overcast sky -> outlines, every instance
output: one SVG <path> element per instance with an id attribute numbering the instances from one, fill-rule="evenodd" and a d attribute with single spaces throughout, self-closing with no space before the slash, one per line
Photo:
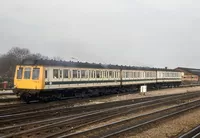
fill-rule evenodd
<path id="1" fill-rule="evenodd" d="M 58 56 L 70 61 L 72 56 L 80 61 L 129 65 L 142 66 L 165 67 L 174 68 L 179 66 L 200 68 L 200 1 L 196 0 L 0 0 L 0 53 L 5 53 L 11 48 L 16 46 L 21 47 L 28 48 L 33 52 L 40 53 L 51 57 Z"/>

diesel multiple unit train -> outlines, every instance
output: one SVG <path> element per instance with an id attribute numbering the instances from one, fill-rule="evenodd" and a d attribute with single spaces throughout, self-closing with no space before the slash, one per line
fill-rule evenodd
<path id="1" fill-rule="evenodd" d="M 182 72 L 177 71 L 168 69 L 147 68 L 143 67 L 120 66 L 118 65 L 107 65 L 90 63 L 58 61 L 52 60 L 37 60 L 27 59 L 23 60 L 21 64 L 16 66 L 16 71 L 14 81 L 14 91 L 23 101 L 28 102 L 35 99 L 42 100 L 55 99 L 59 99 L 65 97 L 81 97 L 97 95 L 101 95 L 120 92 L 129 90 L 134 88 L 138 88 L 142 85 L 146 85 L 150 88 L 159 88 L 162 86 L 172 86 L 177 87 L 181 84 Z"/>

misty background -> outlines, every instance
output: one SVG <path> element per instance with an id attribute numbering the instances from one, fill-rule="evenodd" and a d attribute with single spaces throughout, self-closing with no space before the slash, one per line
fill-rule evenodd
<path id="1" fill-rule="evenodd" d="M 200 68 L 200 63 L 198 62 L 200 55 L 199 53 L 200 49 L 199 45 L 200 41 L 199 37 L 200 33 L 200 10 L 199 6 L 200 2 L 196 0 L 108 0 L 36 0 L 32 1 L 28 0 L 0 0 L 0 54 L 6 53 L 10 48 L 15 47 L 28 48 L 31 52 L 53 57 L 58 56 L 66 60 L 72 60 L 72 57 L 80 61 L 89 62 L 126 65 L 175 68 L 179 66 L 195 68 Z"/>

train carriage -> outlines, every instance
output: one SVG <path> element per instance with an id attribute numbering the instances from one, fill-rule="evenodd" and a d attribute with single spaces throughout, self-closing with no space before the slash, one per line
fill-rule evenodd
<path id="1" fill-rule="evenodd" d="M 86 63 L 74 62 L 59 61 L 49 60 L 37 60 L 25 59 L 21 64 L 16 66 L 16 70 L 14 82 L 15 86 L 14 92 L 19 95 L 24 101 L 28 102 L 33 99 L 41 99 L 43 100 L 47 98 L 59 98 L 67 96 L 85 97 L 83 96 L 88 95 L 98 95 L 110 93 L 119 91 L 124 88 L 138 87 L 145 84 L 146 85 L 157 87 L 164 85 L 169 86 L 177 86 L 181 84 L 181 72 L 176 71 L 167 69 L 146 68 L 140 67 L 133 67 L 113 65 L 107 65 Z"/>

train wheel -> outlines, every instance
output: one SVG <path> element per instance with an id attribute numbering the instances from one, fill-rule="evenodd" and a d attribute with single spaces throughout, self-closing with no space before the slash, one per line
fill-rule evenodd
<path id="1" fill-rule="evenodd" d="M 26 93 L 23 93 L 20 97 L 22 100 L 28 104 L 29 104 L 31 99 L 31 95 Z"/>

